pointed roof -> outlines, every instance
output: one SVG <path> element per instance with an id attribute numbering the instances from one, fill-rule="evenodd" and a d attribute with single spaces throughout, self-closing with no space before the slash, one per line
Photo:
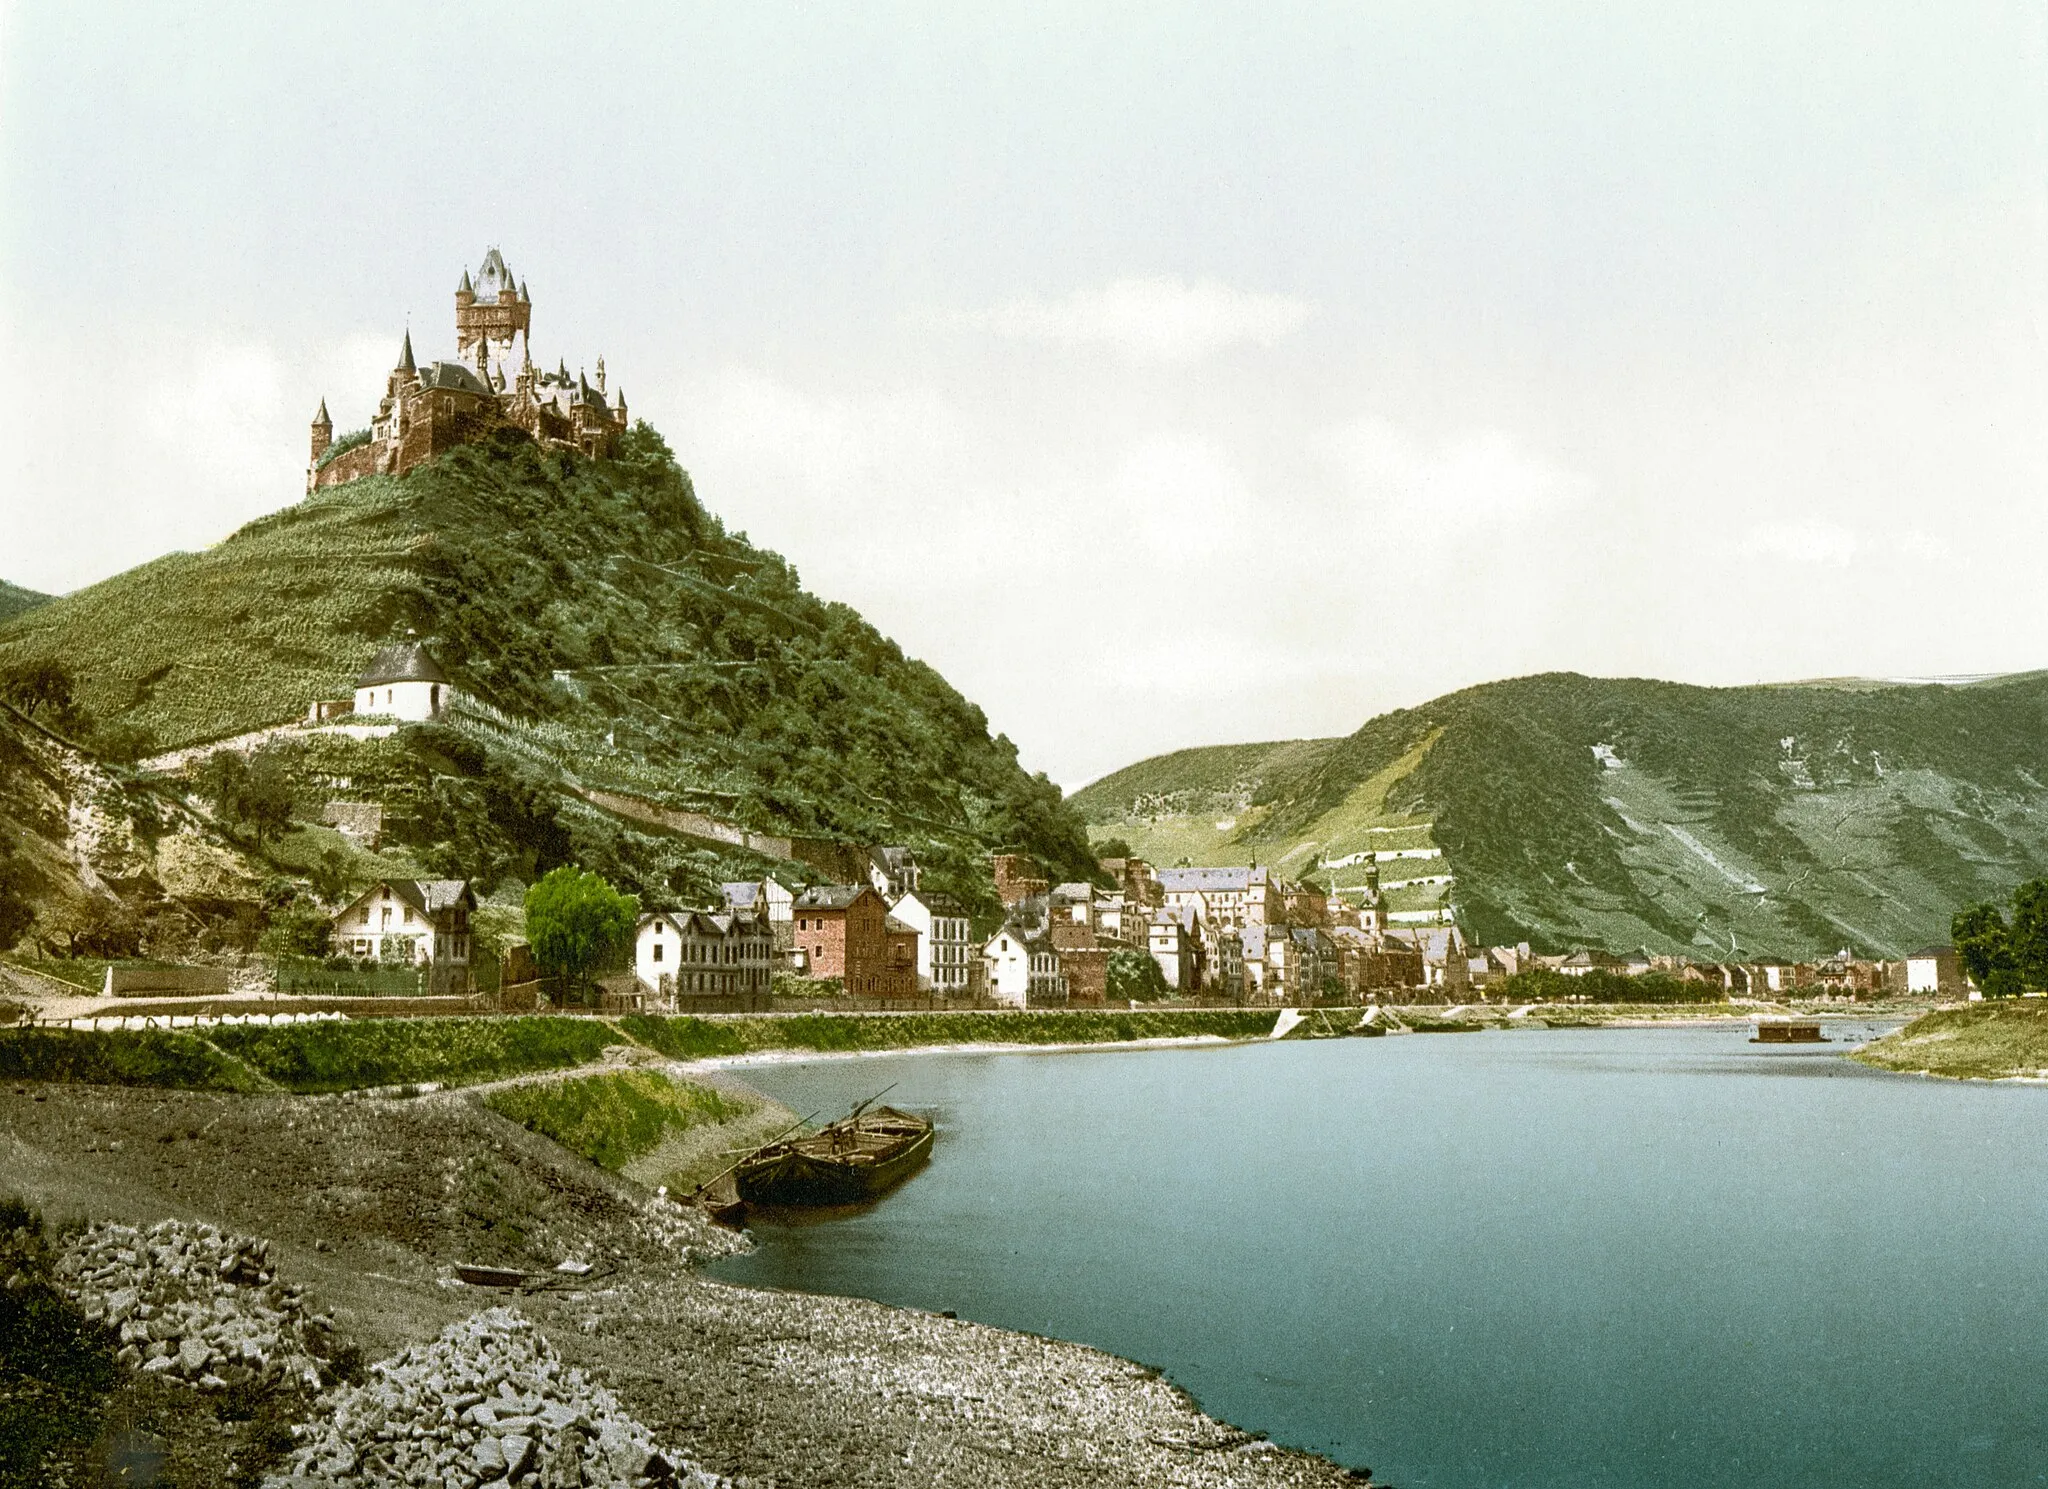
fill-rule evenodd
<path id="1" fill-rule="evenodd" d="M 367 687 L 399 682 L 417 681 L 447 683 L 451 681 L 422 643 L 410 641 L 381 648 L 357 680 L 357 687 Z"/>
<path id="2" fill-rule="evenodd" d="M 469 274 L 465 266 L 457 293 L 473 294 L 473 285 Z"/>
<path id="3" fill-rule="evenodd" d="M 401 357 L 396 370 L 404 372 L 415 372 L 417 368 L 412 347 L 408 327 L 404 338 Z"/>
<path id="4" fill-rule="evenodd" d="M 331 427 L 332 422 L 323 397 L 320 403 L 319 409 L 313 422 L 317 425 L 327 425 Z"/>

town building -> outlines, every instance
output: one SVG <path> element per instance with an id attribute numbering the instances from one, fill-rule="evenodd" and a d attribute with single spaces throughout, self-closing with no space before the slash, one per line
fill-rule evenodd
<path id="1" fill-rule="evenodd" d="M 330 918 L 330 945 L 355 960 L 415 966 L 427 972 L 427 991 L 434 994 L 466 994 L 470 991 L 471 919 L 478 903 L 468 881 L 459 879 L 390 879 L 378 881 Z"/>
<path id="2" fill-rule="evenodd" d="M 1926 947 L 1908 954 L 1905 960 L 1904 991 L 1911 996 L 1934 996 L 1944 1000 L 1959 999 L 1965 995 L 1965 980 L 1960 959 L 1953 946 L 1940 945 Z"/>
<path id="3" fill-rule="evenodd" d="M 1184 905 L 1178 909 L 1170 905 L 1153 912 L 1149 923 L 1147 949 L 1171 990 L 1180 996 L 1191 997 L 1200 993 L 1203 983 L 1203 951 L 1199 920 L 1194 910 Z"/>
<path id="4" fill-rule="evenodd" d="M 564 361 L 552 372 L 535 367 L 530 348 L 532 301 L 523 284 L 516 282 L 498 249 L 491 248 L 474 280 L 466 269 L 455 293 L 456 359 L 417 365 L 409 329 L 375 416 L 366 432 L 337 441 L 324 397 L 311 426 L 307 493 L 375 474 L 402 474 L 461 444 L 476 442 L 503 428 L 516 428 L 545 448 L 573 449 L 593 458 L 608 455 L 629 423 L 624 391 L 607 395 L 603 358 L 597 358 L 594 380 L 580 371 L 572 377 Z"/>
<path id="5" fill-rule="evenodd" d="M 425 645 L 415 639 L 381 648 L 356 680 L 353 713 L 360 715 L 389 717 L 407 722 L 422 722 L 438 718 L 450 703 L 454 692 L 451 681 Z"/>
<path id="6" fill-rule="evenodd" d="M 1108 857 L 1098 860 L 1098 866 L 1114 883 L 1129 905 L 1147 911 L 1161 906 L 1164 902 L 1163 890 L 1151 864 L 1137 857 Z"/>
<path id="7" fill-rule="evenodd" d="M 1211 924 L 1236 929 L 1283 920 L 1284 901 L 1268 869 L 1254 866 L 1210 868 L 1178 868 L 1162 870 L 1157 874 L 1165 908 L 1193 910 Z"/>
<path id="8" fill-rule="evenodd" d="M 892 902 L 918 889 L 921 877 L 921 868 L 910 848 L 898 846 L 885 846 L 867 849 L 867 877 L 879 893 Z"/>
<path id="9" fill-rule="evenodd" d="M 712 1002 L 730 1005 L 735 1012 L 768 1008 L 771 1000 L 775 945 L 769 921 L 763 914 L 681 910 L 641 915 L 636 928 L 634 973 L 641 984 L 670 1009 L 684 1009 Z"/>
<path id="10" fill-rule="evenodd" d="M 946 998 L 966 996 L 976 955 L 968 912 L 953 897 L 933 891 L 915 890 L 903 894 L 890 905 L 890 916 L 918 934 L 917 973 L 919 987 Z"/>
<path id="11" fill-rule="evenodd" d="M 762 915 L 773 925 L 790 925 L 794 918 L 794 894 L 772 877 L 756 881 L 736 881 L 720 885 L 724 907 L 729 912 Z"/>
<path id="12" fill-rule="evenodd" d="M 1020 1008 L 1063 1006 L 1067 1001 L 1067 986 L 1062 974 L 1060 953 L 1042 931 L 1031 931 L 1013 922 L 1006 925 L 982 947 L 981 958 L 984 969 L 985 995 L 992 1001 Z"/>
<path id="13" fill-rule="evenodd" d="M 999 901 L 1007 910 L 1026 900 L 1043 898 L 1049 893 L 1049 882 L 1044 878 L 1036 862 L 1026 855 L 1005 853 L 991 854 L 991 868 Z"/>
<path id="14" fill-rule="evenodd" d="M 805 976 L 815 979 L 840 978 L 848 995 L 881 998 L 908 998 L 917 995 L 917 932 L 899 921 L 892 923 L 888 905 L 870 884 L 815 886 L 795 898 L 793 943 Z"/>

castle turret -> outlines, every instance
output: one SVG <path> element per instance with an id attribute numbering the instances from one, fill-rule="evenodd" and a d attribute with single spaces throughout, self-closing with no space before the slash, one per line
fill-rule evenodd
<path id="1" fill-rule="evenodd" d="M 596 361 L 596 368 L 593 386 L 601 394 L 605 392 L 606 373 L 604 360 L 600 354 Z"/>
<path id="2" fill-rule="evenodd" d="M 469 273 L 465 267 L 456 294 L 456 305 L 459 312 L 474 305 L 476 298 Z"/>
<path id="3" fill-rule="evenodd" d="M 616 394 L 615 416 L 622 429 L 627 426 L 627 405 L 622 388 Z"/>
<path id="4" fill-rule="evenodd" d="M 316 416 L 311 425 L 311 459 L 317 462 L 322 454 L 333 444 L 333 425 L 323 398 Z"/>
<path id="5" fill-rule="evenodd" d="M 401 357 L 396 369 L 397 372 L 413 375 L 417 373 L 417 369 L 408 328 L 404 336 Z"/>

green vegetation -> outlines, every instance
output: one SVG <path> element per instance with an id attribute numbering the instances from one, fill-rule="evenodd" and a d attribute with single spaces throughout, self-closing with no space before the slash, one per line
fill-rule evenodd
<path id="1" fill-rule="evenodd" d="M 1239 1039 L 1265 1036 L 1274 1025 L 1274 1010 L 1205 1009 L 1197 1010 L 970 1012 L 859 1015 L 815 1014 L 708 1019 L 630 1014 L 616 1021 L 632 1038 L 676 1059 L 729 1056 L 767 1050 L 806 1050 L 833 1053 L 978 1043 L 1025 1045 L 1082 1044 L 1203 1036 Z"/>
<path id="2" fill-rule="evenodd" d="M 1989 1002 L 1931 1012 L 1856 1052 L 1853 1058 L 1881 1069 L 1958 1078 L 1993 1079 L 2016 1077 L 2048 1078 L 2048 1002 L 2031 999 Z"/>
<path id="3" fill-rule="evenodd" d="M 929 887 L 956 895 L 982 916 L 996 913 L 984 855 L 997 847 L 1032 853 L 1060 880 L 1092 876 L 1084 828 L 1049 781 L 1019 769 L 1014 746 L 931 668 L 910 658 L 848 608 L 805 593 L 790 566 L 709 515 L 657 433 L 641 424 L 607 462 L 542 452 L 514 436 L 460 449 L 402 478 L 374 477 L 328 489 L 256 522 L 204 553 L 171 555 L 0 623 L 0 665 L 58 660 L 95 716 L 145 729 L 166 748 L 214 740 L 303 716 L 309 699 L 343 697 L 377 644 L 416 629 L 476 703 L 444 723 L 362 743 L 327 736 L 295 762 L 300 813 L 312 811 L 334 778 L 389 808 L 387 836 L 430 871 L 525 882 L 573 861 L 650 902 L 714 896 L 718 880 L 767 867 L 605 814 L 581 801 L 575 785 L 627 792 L 669 806 L 708 810 L 757 830 L 859 843 L 904 842 L 920 854 Z"/>
<path id="4" fill-rule="evenodd" d="M 48 602 L 53 597 L 0 580 L 0 621 L 4 621 Z"/>
<path id="5" fill-rule="evenodd" d="M 634 897 L 619 894 L 599 876 L 566 865 L 550 871 L 529 889 L 525 898 L 525 925 L 537 962 L 576 989 L 597 971 L 617 965 L 628 955 L 640 908 Z"/>
<path id="6" fill-rule="evenodd" d="M 361 428 L 335 437 L 332 442 L 321 454 L 315 462 L 315 469 L 323 469 L 336 458 L 350 450 L 369 443 L 372 432 L 367 428 Z"/>
<path id="7" fill-rule="evenodd" d="M 225 1052 L 213 1042 L 184 1032 L 144 1030 L 94 1032 L 28 1027 L 0 1029 L 0 1080 L 30 1080 L 118 1086 L 136 1086 L 240 1092 L 261 1089 L 265 1083 L 249 1066 Z"/>
<path id="8" fill-rule="evenodd" d="M 280 1027 L 228 1026 L 208 1031 L 212 1042 L 290 1092 L 313 1093 L 421 1083 L 464 1084 L 591 1063 L 624 1038 L 610 1025 L 593 1019 L 536 1016 L 513 1018 L 382 1019 L 294 1024 Z"/>
<path id="9" fill-rule="evenodd" d="M 493 1091 L 483 1099 L 489 1108 L 616 1173 L 634 1158 L 654 1150 L 668 1136 L 700 1125 L 722 1123 L 744 1114 L 745 1109 L 707 1088 L 645 1071 L 625 1071 L 516 1085 Z"/>
<path id="10" fill-rule="evenodd" d="M 1383 827 L 1424 822 L 1443 852 L 1461 927 L 1478 943 L 1654 949 L 1716 960 L 1830 954 L 1842 948 L 1891 958 L 1946 935 L 1952 908 L 1998 894 L 2048 857 L 2048 675 L 2034 674 L 1961 687 L 1868 685 L 1707 689 L 1650 681 L 1551 674 L 1487 684 L 1373 719 L 1345 739 L 1176 752 L 1120 771 L 1076 794 L 1073 805 L 1101 834 L 1122 836 L 1157 863 L 1259 861 L 1298 874 L 1302 865 L 1397 842 Z"/>
<path id="11" fill-rule="evenodd" d="M 1993 903 L 1978 903 L 1960 910 L 1951 921 L 1951 937 L 1965 969 L 1987 998 L 2016 997 L 2024 991 L 2048 989 L 2048 878 L 2035 878 L 2019 885 L 2012 895 L 2013 912 L 2010 924 Z"/>
<path id="12" fill-rule="evenodd" d="M 1491 1000 L 1512 1003 L 1584 1001 L 1605 1004 L 1691 1004 L 1725 1002 L 1725 993 L 1719 987 L 1654 971 L 1633 976 L 1599 967 L 1575 977 L 1540 966 L 1516 973 L 1487 990 Z"/>
<path id="13" fill-rule="evenodd" d="M 1111 953 L 1106 968 L 1106 997 L 1113 1001 L 1127 1001 L 1153 1002 L 1169 996 L 1171 990 L 1157 961 L 1145 951 L 1126 947 Z"/>

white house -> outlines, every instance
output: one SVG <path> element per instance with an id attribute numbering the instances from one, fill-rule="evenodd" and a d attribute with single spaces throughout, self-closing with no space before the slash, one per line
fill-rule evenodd
<path id="1" fill-rule="evenodd" d="M 1064 1004 L 1067 991 L 1057 949 L 1042 935 L 1027 935 L 1013 924 L 1007 925 L 984 945 L 981 956 L 988 995 L 992 1000 L 1020 1007 Z"/>
<path id="2" fill-rule="evenodd" d="M 920 987 L 943 995 L 958 996 L 966 994 L 974 952 L 967 912 L 951 897 L 934 892 L 918 890 L 903 894 L 890 907 L 889 914 L 918 933 L 917 972 Z"/>
<path id="3" fill-rule="evenodd" d="M 639 981 L 670 1006 L 688 1006 L 692 1001 L 707 998 L 735 1000 L 749 1007 L 767 1008 L 772 991 L 774 940 L 768 919 L 750 914 L 683 910 L 642 915 L 636 928 L 634 970 Z"/>
<path id="4" fill-rule="evenodd" d="M 428 969 L 430 990 L 467 992 L 471 949 L 471 917 L 477 902 L 467 881 L 394 879 L 377 882 L 331 918 L 331 944 L 344 955 L 360 960 L 406 963 Z"/>
<path id="5" fill-rule="evenodd" d="M 356 682 L 354 714 L 384 716 L 410 722 L 431 720 L 440 714 L 454 695 L 450 680 L 422 643 L 411 641 L 381 648 Z"/>
<path id="6" fill-rule="evenodd" d="M 1958 955 L 1952 946 L 1932 946 L 1910 953 L 1906 959 L 1906 990 L 1909 995 L 1933 995 L 1945 999 L 1961 997 L 1964 989 L 1964 980 Z"/>

